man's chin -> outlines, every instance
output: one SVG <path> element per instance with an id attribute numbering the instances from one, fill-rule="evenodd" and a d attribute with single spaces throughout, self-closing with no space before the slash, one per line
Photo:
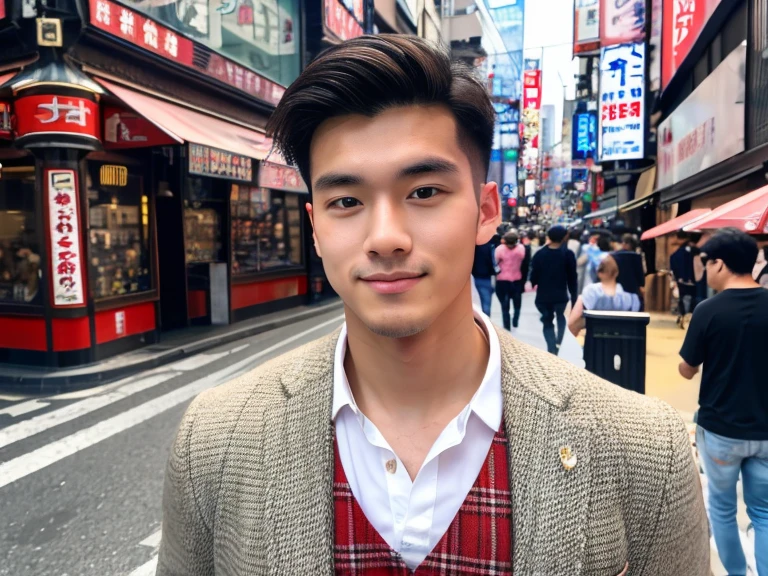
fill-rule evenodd
<path id="1" fill-rule="evenodd" d="M 426 326 L 414 324 L 385 323 L 377 324 L 372 324 L 366 323 L 367 329 L 378 336 L 393 339 L 399 339 L 412 337 L 417 335 L 425 330 Z"/>

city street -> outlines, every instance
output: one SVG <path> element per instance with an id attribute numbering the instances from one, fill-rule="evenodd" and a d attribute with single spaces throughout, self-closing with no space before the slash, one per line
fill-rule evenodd
<path id="1" fill-rule="evenodd" d="M 0 527 L 0 575 L 102 576 L 106 575 L 147 576 L 154 573 L 161 528 L 161 498 L 164 469 L 171 440 L 185 407 L 197 393 L 232 379 L 275 356 L 334 330 L 343 321 L 338 309 L 327 314 L 234 343 L 98 388 L 44 398 L 0 397 L 0 508 L 4 511 Z M 698 388 L 697 382 L 681 382 L 675 371 L 677 352 L 683 333 L 664 315 L 654 315 L 649 331 L 647 392 L 672 403 L 691 424 Z M 532 292 L 524 295 L 520 328 L 513 331 L 516 337 L 536 347 L 546 349 Z M 493 299 L 492 320 L 501 325 L 501 314 L 498 299 Z M 745 538 L 748 521 L 742 509 L 739 519 Z M 724 575 L 713 550 L 714 575 Z M 571 350 L 569 360 L 579 363 L 579 358 Z"/>

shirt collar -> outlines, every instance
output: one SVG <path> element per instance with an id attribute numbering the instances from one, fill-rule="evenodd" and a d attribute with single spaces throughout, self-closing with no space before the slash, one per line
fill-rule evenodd
<path id="1" fill-rule="evenodd" d="M 501 355 L 499 338 L 489 318 L 475 308 L 474 315 L 476 320 L 484 331 L 489 341 L 490 351 L 487 367 L 482 382 L 469 404 L 470 410 L 475 414 L 490 428 L 495 432 L 500 428 L 502 417 L 502 408 L 503 402 L 501 388 Z M 344 368 L 344 361 L 347 349 L 347 328 L 345 323 L 342 327 L 336 346 L 334 358 L 334 383 L 332 412 L 331 416 L 334 421 L 338 414 L 345 406 L 349 406 L 359 419 L 363 416 L 355 402 Z"/>

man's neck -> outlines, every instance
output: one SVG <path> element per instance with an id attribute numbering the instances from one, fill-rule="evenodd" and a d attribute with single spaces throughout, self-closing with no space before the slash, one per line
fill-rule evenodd
<path id="1" fill-rule="evenodd" d="M 732 289 L 746 289 L 757 288 L 760 286 L 754 280 L 751 275 L 745 275 L 733 276 L 724 282 L 723 290 Z"/>
<path id="2" fill-rule="evenodd" d="M 376 422 L 375 414 L 386 414 L 388 419 L 415 421 L 434 421 L 452 413 L 449 421 L 469 402 L 481 383 L 489 357 L 489 345 L 484 334 L 476 326 L 471 301 L 471 288 L 469 283 L 453 304 L 425 330 L 412 337 L 396 339 L 379 336 L 367 329 L 355 315 L 347 310 L 348 348 L 344 366 L 356 402 L 364 414 Z"/>

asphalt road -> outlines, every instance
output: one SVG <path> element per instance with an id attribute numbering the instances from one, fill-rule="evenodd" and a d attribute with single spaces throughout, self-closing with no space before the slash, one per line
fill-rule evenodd
<path id="1" fill-rule="evenodd" d="M 95 389 L 43 398 L 19 398 L 0 400 L 0 576 L 148 576 L 154 572 L 162 518 L 161 506 L 164 471 L 172 439 L 186 407 L 197 393 L 228 381 L 273 357 L 333 331 L 343 320 L 339 310 L 241 341 Z"/>

